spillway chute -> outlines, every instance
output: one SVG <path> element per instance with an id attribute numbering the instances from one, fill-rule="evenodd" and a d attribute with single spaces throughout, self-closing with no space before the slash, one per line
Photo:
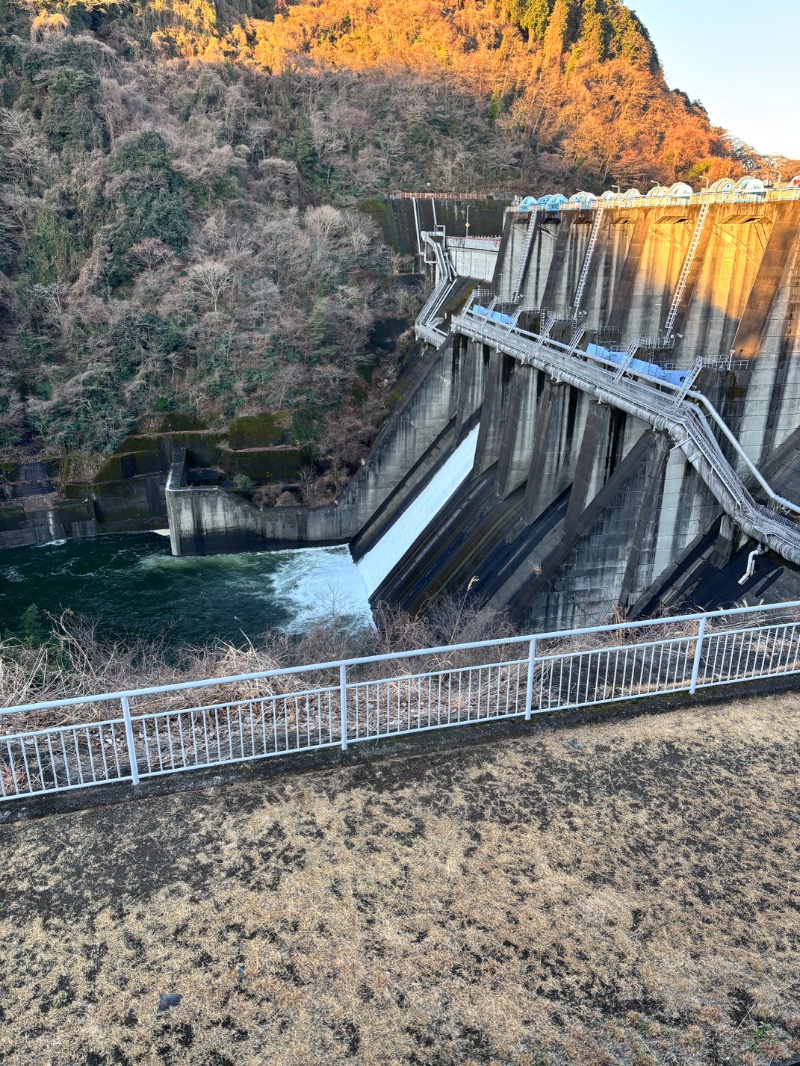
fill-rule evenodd
<path id="1" fill-rule="evenodd" d="M 381 536 L 377 544 L 358 561 L 358 568 L 370 598 L 465 480 L 473 468 L 479 429 L 475 427 L 445 461 L 424 487 Z"/>

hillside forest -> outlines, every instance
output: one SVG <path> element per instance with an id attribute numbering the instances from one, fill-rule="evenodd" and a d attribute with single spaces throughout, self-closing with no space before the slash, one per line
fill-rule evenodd
<path id="1" fill-rule="evenodd" d="M 0 459 L 71 455 L 88 476 L 136 425 L 159 413 L 180 412 L 218 429 L 240 413 L 286 412 L 333 495 L 360 462 L 380 426 L 410 333 L 391 351 L 374 343 L 383 321 L 410 321 L 422 293 L 398 275 L 412 267 L 384 244 L 362 202 L 401 189 L 552 191 L 684 179 L 695 182 L 754 169 L 764 162 L 711 123 L 700 104 L 667 87 L 649 34 L 631 10 L 615 0 L 405 0 L 326 0 L 296 3 L 153 0 L 109 2 L 53 0 L 34 6 L 0 0 Z"/>

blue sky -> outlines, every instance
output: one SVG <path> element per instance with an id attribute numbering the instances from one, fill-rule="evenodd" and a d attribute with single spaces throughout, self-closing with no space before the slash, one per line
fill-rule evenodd
<path id="1" fill-rule="evenodd" d="M 780 154 L 800 159 L 800 0 L 627 0 L 627 5 L 636 12 L 647 27 L 657 49 L 670 86 L 682 89 L 693 99 L 699 99 L 707 109 L 712 122 L 733 132 L 762 152 Z"/>

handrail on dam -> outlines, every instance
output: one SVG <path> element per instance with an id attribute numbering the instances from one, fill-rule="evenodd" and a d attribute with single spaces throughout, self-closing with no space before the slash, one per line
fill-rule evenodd
<path id="1" fill-rule="evenodd" d="M 447 252 L 431 233 L 422 232 L 423 246 L 433 248 L 435 259 L 436 277 L 434 287 L 419 314 L 416 321 L 415 328 L 418 335 L 438 349 L 446 339 L 446 333 L 437 326 L 436 315 L 459 278 Z"/>
<path id="2" fill-rule="evenodd" d="M 648 194 L 632 196 L 622 193 L 606 198 L 572 198 L 566 202 L 553 202 L 554 198 L 544 206 L 548 213 L 596 210 L 607 208 L 619 208 L 686 207 L 691 205 L 736 204 L 760 204 L 785 201 L 795 201 L 800 199 L 800 186 L 782 188 L 765 188 L 755 191 L 732 188 L 726 191 L 699 191 L 686 195 L 668 195 L 656 196 Z M 511 208 L 523 214 L 536 208 L 536 200 L 528 206 L 525 200 L 512 201 Z"/>
<path id="3" fill-rule="evenodd" d="M 607 705 L 662 695 L 693 694 L 705 688 L 800 674 L 800 601 L 471 642 L 113 692 L 97 693 L 0 709 L 0 801 L 18 800 L 107 784 L 131 784 L 186 771 L 295 755 L 446 728 L 514 718 L 530 721 L 535 715 Z"/>
<path id="4" fill-rule="evenodd" d="M 618 365 L 583 351 L 573 351 L 543 335 L 522 330 L 517 325 L 500 327 L 470 309 L 452 319 L 452 329 L 542 370 L 606 403 L 645 421 L 655 429 L 666 431 L 701 477 L 722 507 L 746 533 L 760 544 L 767 545 L 795 564 L 800 564 L 800 528 L 792 522 L 755 502 L 742 480 L 725 457 L 704 415 L 692 398 L 675 399 L 676 387 L 667 382 L 651 379 L 644 381 L 618 375 Z M 767 486 L 769 494 L 775 503 L 799 513 L 798 508 L 774 494 Z M 728 430 L 725 435 L 734 444 L 739 455 L 747 457 Z M 758 480 L 763 488 L 767 484 L 759 474 Z M 674 394 L 668 397 L 664 393 L 665 388 Z"/>

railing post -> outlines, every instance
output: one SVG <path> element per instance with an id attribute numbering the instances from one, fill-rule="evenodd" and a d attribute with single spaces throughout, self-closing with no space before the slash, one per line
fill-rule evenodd
<path id="1" fill-rule="evenodd" d="M 340 665 L 340 698 L 341 720 L 341 746 L 343 751 L 347 750 L 348 743 L 347 734 L 348 727 L 347 722 L 347 691 L 346 664 Z"/>
<path id="2" fill-rule="evenodd" d="M 705 615 L 700 619 L 695 647 L 694 658 L 689 692 L 693 695 L 696 691 L 698 679 L 702 649 L 706 625 L 706 618 Z"/>
<path id="3" fill-rule="evenodd" d="M 525 721 L 530 721 L 532 712 L 533 681 L 536 650 L 536 638 L 532 637 L 529 643 L 529 652 L 527 674 L 526 692 L 525 713 Z"/>
<path id="4" fill-rule="evenodd" d="M 129 699 L 127 696 L 122 696 L 121 701 L 125 730 L 131 775 L 132 784 L 135 786 L 139 784 L 139 777 L 130 710 Z"/>

